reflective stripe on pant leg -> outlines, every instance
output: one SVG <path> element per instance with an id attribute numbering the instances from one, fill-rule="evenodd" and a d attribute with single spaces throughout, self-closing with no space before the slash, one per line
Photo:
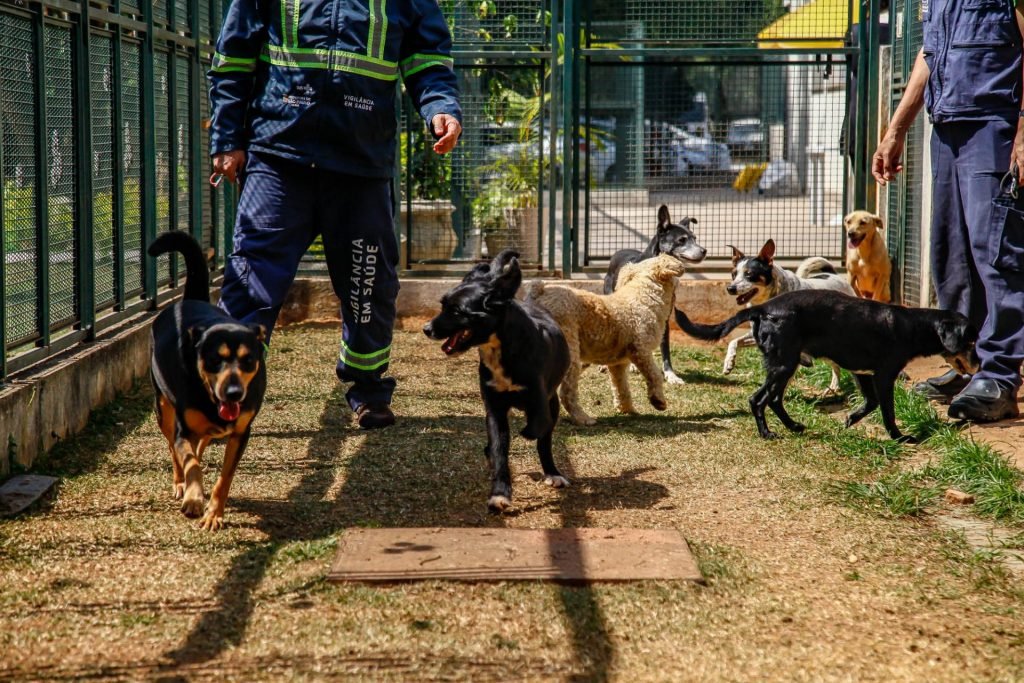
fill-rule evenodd
<path id="1" fill-rule="evenodd" d="M 300 166 L 266 155 L 250 153 L 238 207 L 234 236 L 234 251 L 226 263 L 224 283 L 221 292 L 220 307 L 235 319 L 263 324 L 270 335 L 276 322 L 279 311 L 294 278 L 299 261 L 313 239 L 313 190 L 307 177 L 308 171 Z"/>
<path id="2" fill-rule="evenodd" d="M 320 197 L 318 218 L 323 230 L 325 252 L 334 289 L 340 301 L 343 322 L 342 337 L 336 371 L 341 380 L 354 382 L 346 397 L 353 409 L 364 403 L 389 403 L 395 386 L 394 378 L 384 376 L 390 363 L 392 338 L 399 284 L 397 276 L 398 246 L 394 232 L 391 179 L 366 179 L 321 171 L 318 183 Z"/>

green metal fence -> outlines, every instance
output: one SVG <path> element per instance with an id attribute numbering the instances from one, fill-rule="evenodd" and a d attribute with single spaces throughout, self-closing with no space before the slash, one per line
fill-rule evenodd
<path id="1" fill-rule="evenodd" d="M 175 0 L 171 2 L 96 2 L 0 0 L 0 199 L 0 283 L 4 304 L 0 313 L 0 373 L 2 377 L 79 342 L 155 304 L 161 291 L 178 284 L 177 264 L 165 256 L 154 270 L 141 251 L 156 233 L 170 228 L 190 231 L 217 254 L 211 268 L 222 265 L 231 198 L 207 185 L 206 137 L 201 121 L 208 110 L 204 77 L 221 14 L 221 0 Z"/>
<path id="2" fill-rule="evenodd" d="M 904 154 L 904 170 L 892 184 L 888 194 L 887 218 L 889 251 L 893 262 L 892 289 L 893 299 L 908 305 L 928 305 L 927 301 L 921 301 L 922 243 L 922 204 L 924 176 L 924 147 L 927 143 L 924 133 L 924 116 L 919 116 L 908 132 Z M 921 3 L 917 0 L 895 0 L 891 15 L 894 19 L 892 65 L 891 105 L 893 112 L 899 103 L 907 84 L 918 52 L 922 45 Z"/>

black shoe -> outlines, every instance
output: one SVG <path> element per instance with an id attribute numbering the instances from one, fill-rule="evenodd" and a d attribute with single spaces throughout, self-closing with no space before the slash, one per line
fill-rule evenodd
<path id="1" fill-rule="evenodd" d="M 931 400 L 947 403 L 965 389 L 971 380 L 971 375 L 962 375 L 953 370 L 951 370 L 941 376 L 930 378 L 915 385 L 913 390 Z"/>
<path id="2" fill-rule="evenodd" d="M 360 428 L 364 430 L 379 429 L 389 427 L 395 423 L 395 415 L 388 405 L 384 404 L 363 404 L 356 410 L 355 414 L 357 422 Z"/>
<path id="3" fill-rule="evenodd" d="M 949 417 L 956 420 L 967 420 L 977 422 L 993 422 L 1019 416 L 1019 411 L 1015 393 L 1012 389 L 1003 388 L 995 380 L 984 378 L 974 378 L 963 391 L 954 398 L 948 409 Z"/>

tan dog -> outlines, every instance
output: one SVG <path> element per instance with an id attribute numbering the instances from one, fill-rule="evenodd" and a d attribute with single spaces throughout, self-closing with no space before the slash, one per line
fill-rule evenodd
<path id="1" fill-rule="evenodd" d="M 879 231 L 883 229 L 882 217 L 863 210 L 857 210 L 847 215 L 844 220 L 844 228 L 848 239 L 846 262 L 848 279 L 855 292 L 859 297 L 887 303 L 891 301 L 890 292 L 891 263 L 886 244 Z"/>
<path id="2" fill-rule="evenodd" d="M 547 309 L 559 324 L 569 345 L 570 365 L 559 391 L 562 403 L 575 425 L 592 425 L 597 422 L 579 406 L 578 381 L 584 366 L 594 364 L 608 366 L 618 412 L 635 415 L 627 378 L 628 368 L 632 362 L 646 380 L 649 402 L 658 410 L 666 410 L 663 373 L 654 362 L 652 354 L 660 341 L 673 306 L 673 297 L 678 280 L 684 271 L 684 264 L 673 256 L 662 254 L 656 257 L 622 267 L 615 292 L 603 296 L 567 286 L 549 285 L 537 279 L 527 286 L 527 299 Z"/>

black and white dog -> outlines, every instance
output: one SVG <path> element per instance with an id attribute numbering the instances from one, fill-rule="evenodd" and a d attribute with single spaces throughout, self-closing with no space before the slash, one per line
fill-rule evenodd
<path id="1" fill-rule="evenodd" d="M 667 205 L 662 205 L 658 211 L 658 224 L 656 233 L 644 251 L 625 249 L 615 252 L 610 261 L 608 270 L 604 278 L 604 294 L 609 294 L 614 291 L 617 283 L 619 272 L 624 265 L 645 260 L 663 253 L 673 256 L 681 261 L 691 263 L 700 263 L 706 256 L 706 249 L 699 245 L 690 225 L 698 224 L 697 218 L 684 217 L 679 225 L 672 223 Z M 672 366 L 669 345 L 669 327 L 667 323 L 660 347 L 665 381 L 671 384 L 682 384 L 683 380 L 677 375 Z"/>
<path id="2" fill-rule="evenodd" d="M 823 257 L 811 257 L 801 263 L 795 274 L 784 269 L 774 263 L 775 243 L 769 238 L 756 256 L 749 257 L 734 246 L 728 245 L 732 250 L 732 280 L 726 287 L 728 294 L 736 297 L 736 304 L 742 306 L 759 305 L 783 293 L 808 289 L 827 290 L 851 296 L 856 296 L 847 279 L 837 273 L 833 265 Z M 729 374 L 734 367 L 737 351 L 740 346 L 747 347 L 757 345 L 752 333 L 748 333 L 729 342 L 723 365 L 723 374 Z M 839 373 L 834 367 L 829 389 L 830 393 L 837 393 L 839 386 Z"/>
<path id="3" fill-rule="evenodd" d="M 682 311 L 675 311 L 677 323 L 684 332 L 703 340 L 719 340 L 743 322 L 752 322 L 752 336 L 762 353 L 766 376 L 764 383 L 749 400 L 760 436 L 775 439 L 765 420 L 765 409 L 770 408 L 790 431 L 801 433 L 805 427 L 791 418 L 782 404 L 785 390 L 804 354 L 825 359 L 853 373 L 865 401 L 864 405 L 851 412 L 846 421 L 846 427 L 853 426 L 876 408 L 880 408 L 884 426 L 892 439 L 913 442 L 913 437 L 902 435 L 895 421 L 893 392 L 896 380 L 908 362 L 916 357 L 942 355 L 958 373 L 971 373 L 979 366 L 975 346 L 978 334 L 962 314 L 934 309 L 910 308 L 846 296 L 837 296 L 832 291 L 804 290 L 785 294 L 748 309 L 717 325 L 702 325 L 691 322 Z"/>
<path id="4" fill-rule="evenodd" d="M 516 407 L 526 413 L 526 427 L 519 433 L 529 440 L 537 440 L 537 449 L 547 485 L 557 488 L 568 486 L 569 482 L 555 466 L 552 453 L 552 436 L 559 414 L 559 400 L 556 392 L 569 366 L 569 348 L 560 328 L 544 308 L 515 299 L 522 277 L 516 251 L 504 250 L 489 264 L 480 264 L 441 299 L 442 310 L 422 330 L 430 338 L 444 341 L 442 351 L 451 357 L 477 346 L 479 353 L 479 384 L 485 408 L 488 439 L 485 453 L 491 468 L 492 487 L 487 507 L 493 512 L 502 512 L 511 506 L 512 491 L 508 461 L 510 443 L 509 410 Z"/>

